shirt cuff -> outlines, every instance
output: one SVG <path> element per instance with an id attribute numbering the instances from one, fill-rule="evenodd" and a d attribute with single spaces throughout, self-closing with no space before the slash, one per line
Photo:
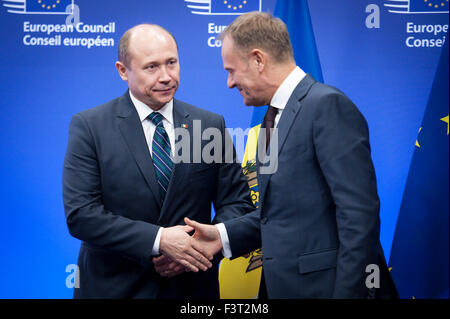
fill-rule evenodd
<path id="1" fill-rule="evenodd" d="M 155 239 L 152 251 L 152 256 L 156 256 L 160 254 L 160 253 L 159 249 L 161 236 L 162 230 L 164 228 L 160 227 L 158 231 L 157 235 Z"/>
<path id="2" fill-rule="evenodd" d="M 231 258 L 232 256 L 232 254 L 228 236 L 225 225 L 222 223 L 220 223 L 215 225 L 217 228 L 219 232 L 222 243 L 222 253 L 225 258 Z"/>

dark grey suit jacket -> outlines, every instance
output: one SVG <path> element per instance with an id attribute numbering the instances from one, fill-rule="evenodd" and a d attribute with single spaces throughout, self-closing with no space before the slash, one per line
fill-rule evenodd
<path id="1" fill-rule="evenodd" d="M 155 272 L 151 259 L 151 252 L 159 226 L 167 227 L 182 224 L 185 216 L 203 223 L 211 223 L 211 207 L 213 203 L 216 214 L 214 223 L 242 215 L 254 209 L 249 194 L 248 184 L 238 163 L 176 163 L 164 203 L 161 199 L 151 157 L 137 112 L 127 92 L 122 96 L 98 107 L 78 113 L 72 119 L 69 131 L 69 137 L 63 172 L 63 198 L 68 227 L 71 234 L 82 241 L 78 262 L 80 273 L 80 288 L 75 289 L 74 298 L 219 298 L 217 264 L 207 272 L 187 273 L 170 279 L 161 277 Z M 190 135 L 190 158 L 193 158 L 193 120 L 201 120 L 201 131 L 211 127 L 219 129 L 224 139 L 227 135 L 223 117 L 174 99 L 173 114 L 175 129 L 186 125 Z M 202 148 L 210 140 L 201 140 Z"/>
<path id="2" fill-rule="evenodd" d="M 251 214 L 225 222 L 234 258 L 263 245 L 263 270 L 269 298 L 364 298 L 370 295 L 365 283 L 367 265 L 382 263 L 385 271 L 384 257 L 377 257 L 382 252 L 379 242 L 379 203 L 375 174 L 371 158 L 367 123 L 354 104 L 340 90 L 317 82 L 308 74 L 297 86 L 284 109 L 278 124 L 278 170 L 272 174 L 258 174 L 260 208 Z"/>

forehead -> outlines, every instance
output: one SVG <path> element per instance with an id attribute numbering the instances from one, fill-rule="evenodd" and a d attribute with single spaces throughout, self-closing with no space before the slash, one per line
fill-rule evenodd
<path id="1" fill-rule="evenodd" d="M 222 52 L 222 57 L 224 65 L 225 68 L 229 68 L 238 66 L 244 63 L 244 59 L 245 59 L 243 54 L 240 50 L 235 47 L 233 39 L 229 36 L 227 35 L 223 40 L 221 54 Z"/>
<path id="2" fill-rule="evenodd" d="M 129 51 L 132 57 L 151 57 L 156 58 L 169 57 L 177 57 L 178 53 L 175 41 L 169 33 L 162 29 L 155 26 L 145 26 L 134 31 L 130 38 Z"/>

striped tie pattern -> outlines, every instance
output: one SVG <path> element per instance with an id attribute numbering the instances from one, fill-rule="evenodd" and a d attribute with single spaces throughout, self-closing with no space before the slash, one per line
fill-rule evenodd
<path id="1" fill-rule="evenodd" d="M 152 112 L 148 118 L 156 125 L 156 129 L 153 137 L 152 148 L 152 153 L 156 176 L 160 187 L 160 191 L 162 199 L 164 199 L 167 191 L 171 176 L 174 164 L 171 158 L 171 150 L 170 141 L 167 134 L 162 122 L 163 118 L 161 114 L 157 112 Z"/>

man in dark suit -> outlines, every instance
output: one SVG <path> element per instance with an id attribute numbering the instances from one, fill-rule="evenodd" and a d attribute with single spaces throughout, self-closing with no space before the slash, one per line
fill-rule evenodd
<path id="1" fill-rule="evenodd" d="M 368 126 L 363 116 L 347 96 L 337 89 L 317 82 L 312 76 L 303 72 L 295 63 L 287 29 L 284 23 L 268 14 L 259 12 L 241 15 L 223 33 L 222 56 L 225 70 L 229 73 L 227 83 L 229 87 L 239 89 L 246 105 L 262 106 L 269 105 L 259 136 L 258 152 L 273 159 L 277 156 L 278 165 L 272 171 L 264 172 L 264 155 L 258 162 L 259 209 L 252 213 L 215 226 L 208 226 L 186 219 L 186 223 L 197 229 L 194 235 L 212 254 L 222 249 L 225 256 L 234 258 L 262 246 L 263 252 L 263 277 L 269 298 L 368 298 L 377 295 L 388 297 L 396 293 L 386 267 L 379 240 L 379 199 L 377 193 L 376 179 L 370 152 Z M 371 278 L 373 266 L 381 271 Z M 272 126 L 278 134 L 270 134 Z M 268 155 L 264 145 L 269 144 Z M 375 278 L 379 273 L 382 278 Z"/>
<path id="2" fill-rule="evenodd" d="M 211 141 L 207 139 L 194 140 L 193 129 L 199 124 L 199 132 L 209 128 L 219 130 L 223 139 L 218 145 L 225 145 L 226 131 L 223 117 L 198 108 L 173 98 L 179 83 L 178 49 L 174 37 L 159 25 L 137 25 L 125 33 L 119 44 L 119 60 L 116 65 L 121 78 L 128 82 L 129 90 L 122 96 L 100 106 L 78 113 L 72 118 L 63 172 L 63 198 L 68 227 L 71 234 L 82 241 L 78 259 L 80 286 L 74 290 L 74 298 L 218 298 L 217 262 L 187 234 L 193 227 L 184 225 L 183 217 L 187 216 L 205 223 L 211 223 L 211 204 L 214 204 L 216 215 L 213 222 L 220 222 L 245 214 L 253 209 L 246 180 L 237 162 L 195 160 L 195 152 Z M 171 270 L 184 272 L 178 277 L 161 276 L 155 271 L 152 258 L 161 254 L 159 262 L 176 261 L 181 267 Z M 184 144 L 180 155 L 174 142 Z M 224 151 L 212 149 L 225 157 Z M 177 135 L 177 130 L 184 130 L 184 134 Z"/>

